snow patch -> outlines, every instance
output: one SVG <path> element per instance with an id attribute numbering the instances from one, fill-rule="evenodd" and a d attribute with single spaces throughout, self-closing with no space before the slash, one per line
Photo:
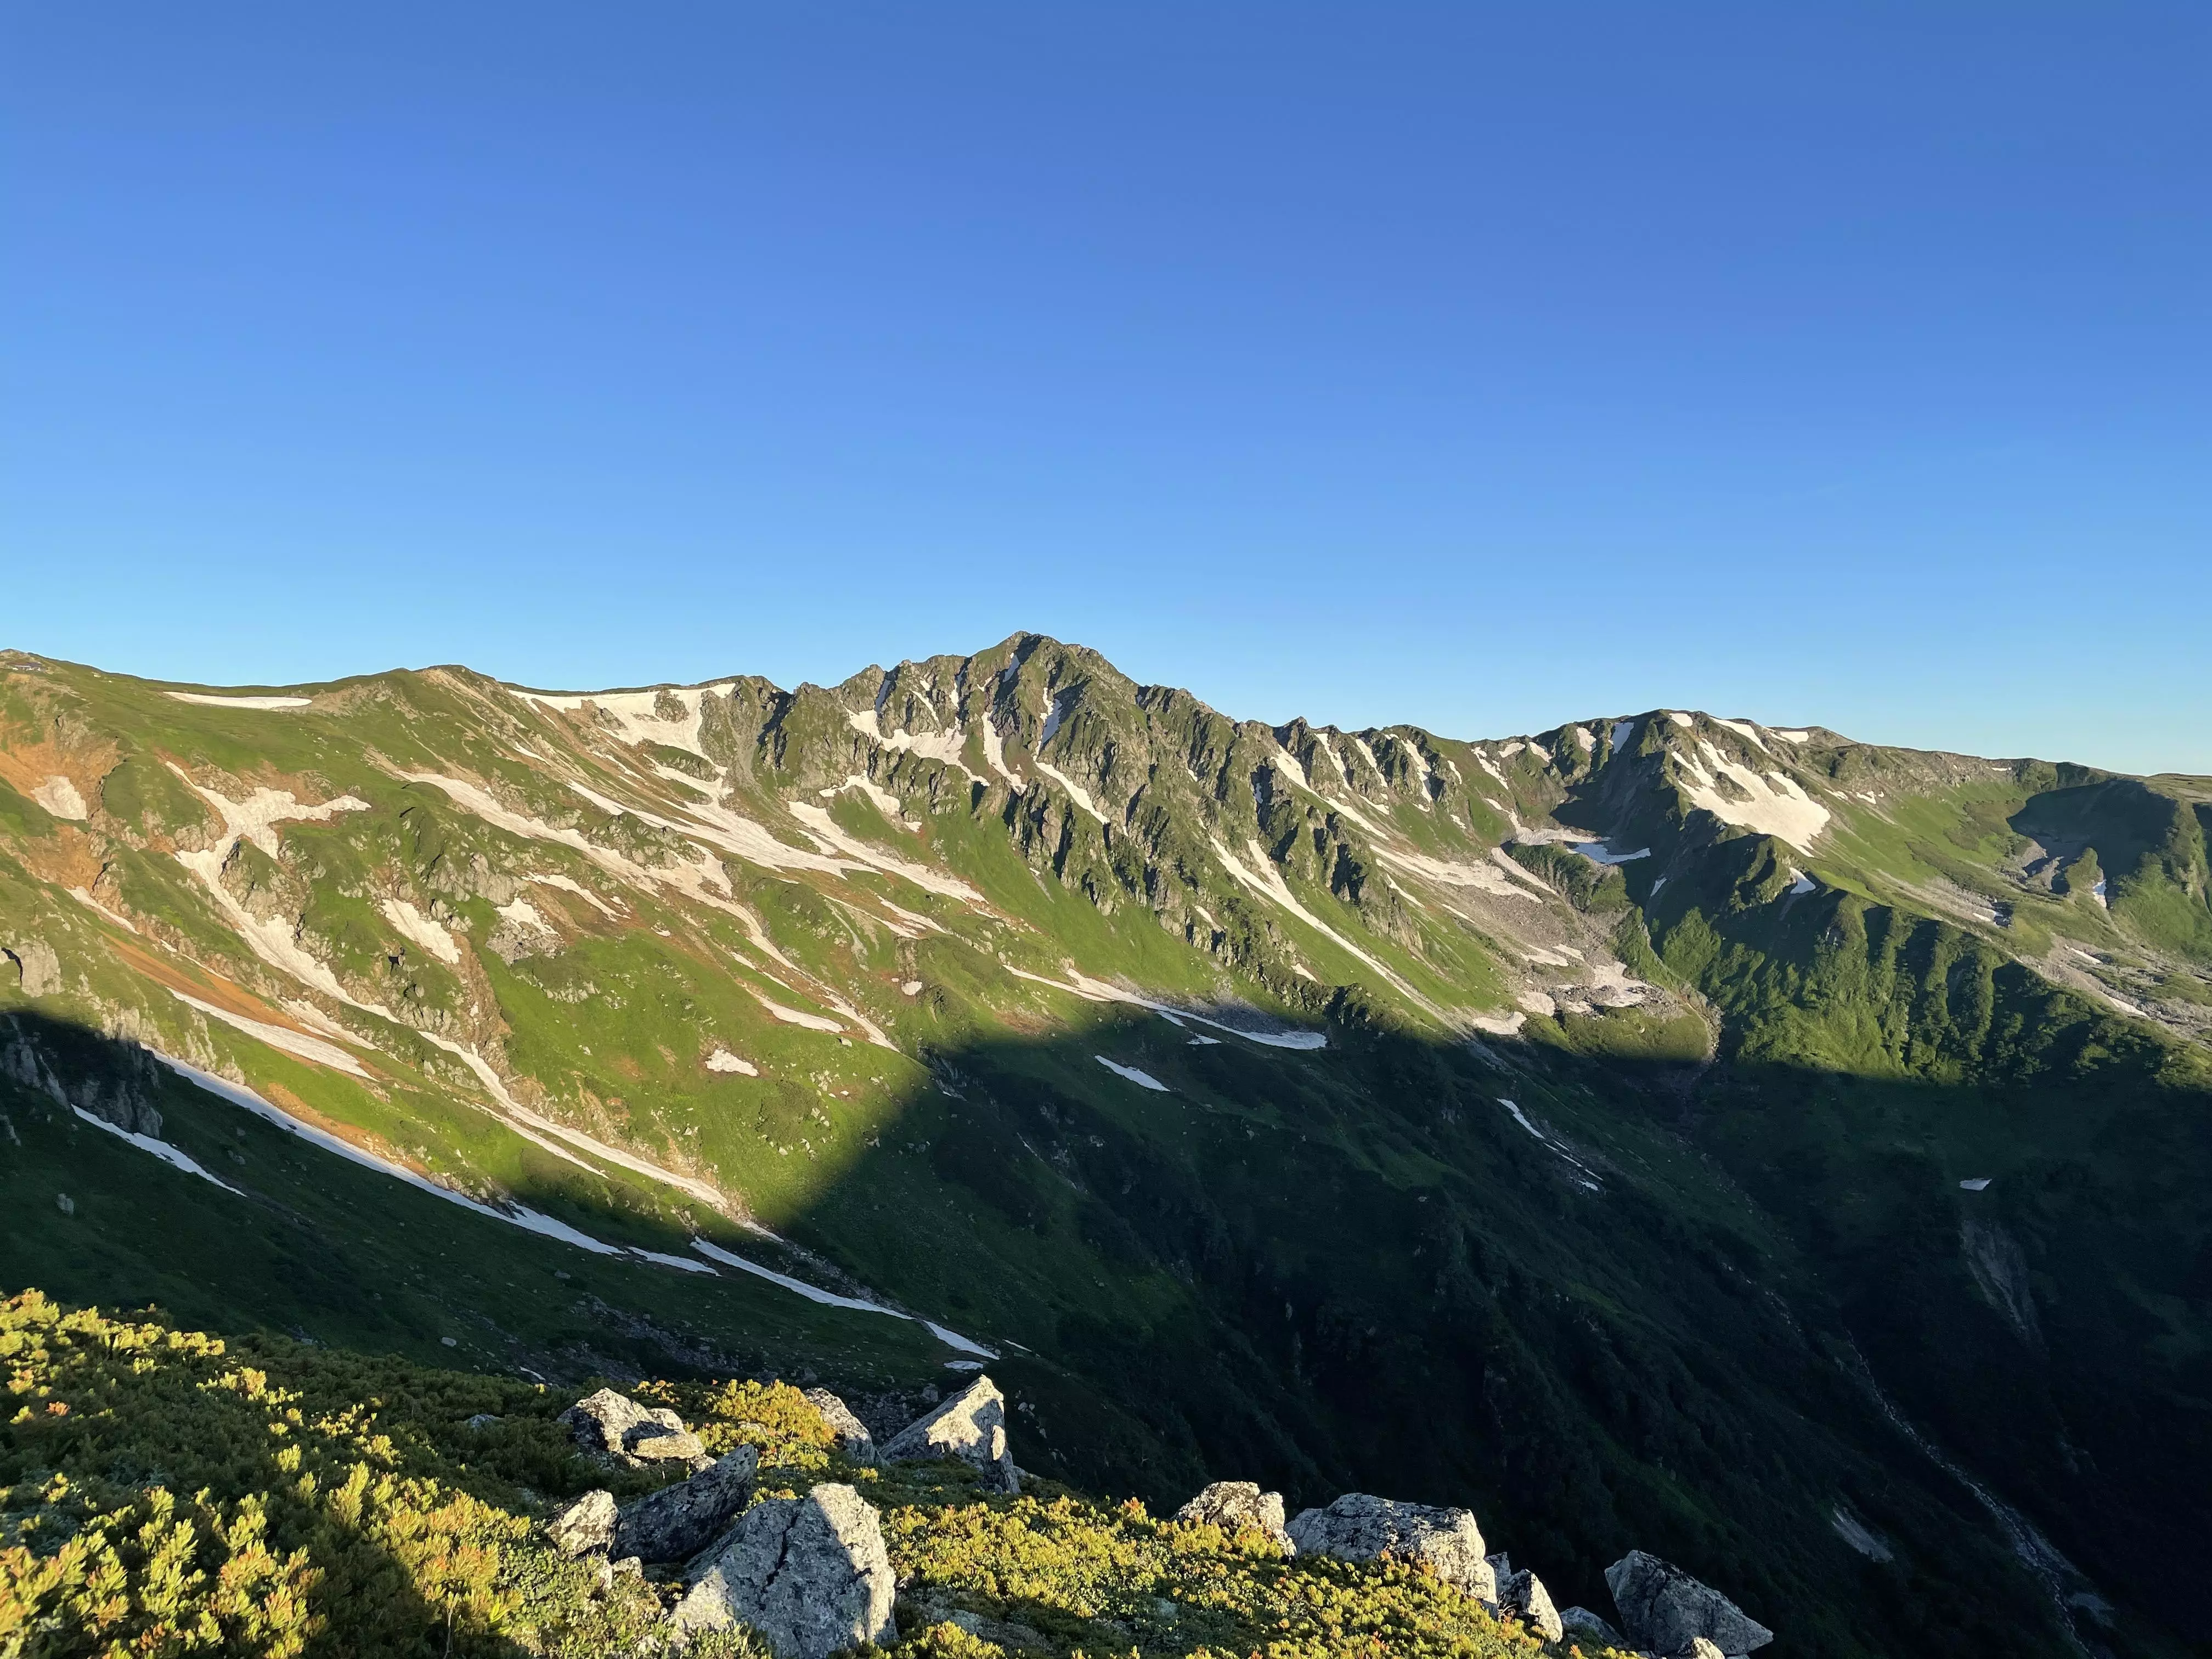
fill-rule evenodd
<path id="1" fill-rule="evenodd" d="M 708 1071 L 721 1073 L 733 1073 L 757 1078 L 760 1075 L 757 1066 L 719 1046 L 708 1057 L 704 1063 Z"/>
<path id="2" fill-rule="evenodd" d="M 278 710 L 308 707 L 313 700 L 307 697 L 279 696 L 235 696 L 168 691 L 164 694 L 173 700 L 190 704 L 257 710 Z"/>
<path id="3" fill-rule="evenodd" d="M 1060 785 L 1071 797 L 1076 805 L 1101 824 L 1104 824 L 1109 821 L 1083 787 L 1048 763 L 1033 757 L 1031 762 L 1037 770 Z"/>
<path id="4" fill-rule="evenodd" d="M 74 782 L 64 775 L 52 775 L 33 791 L 33 799 L 51 816 L 66 820 L 82 821 L 88 817 L 88 810 L 82 794 Z"/>
<path id="5" fill-rule="evenodd" d="M 1525 1012 L 1517 1010 L 1504 1015 L 1473 1015 L 1468 1021 L 1475 1029 L 1492 1036 L 1506 1036 L 1517 1035 L 1524 1025 L 1528 1016 Z"/>
<path id="6" fill-rule="evenodd" d="M 858 792 L 869 799 L 885 817 L 896 823 L 904 824 L 902 805 L 897 798 L 862 775 L 850 774 L 841 785 L 821 789 L 817 793 L 821 798 L 829 799 L 845 792 Z"/>
<path id="7" fill-rule="evenodd" d="M 1809 730 L 1771 729 L 1770 734 L 1795 744 L 1802 744 L 1808 742 L 1812 735 Z"/>
<path id="8" fill-rule="evenodd" d="M 1793 868 L 1790 872 L 1793 878 L 1793 884 L 1788 892 L 1794 896 L 1814 891 L 1817 884 L 1810 877 Z"/>
<path id="9" fill-rule="evenodd" d="M 1224 868 L 1239 884 L 1289 912 L 1390 981 L 1393 985 L 1433 1013 L 1436 1010 L 1396 974 L 1313 915 L 1297 900 L 1255 838 L 1248 838 L 1248 848 L 1255 864 L 1248 869 L 1216 836 L 1211 844 Z"/>
<path id="10" fill-rule="evenodd" d="M 1632 718 L 1615 721 L 1611 728 L 1609 743 L 1611 750 L 1617 753 L 1624 747 L 1628 736 L 1634 729 L 1635 722 Z"/>
<path id="11" fill-rule="evenodd" d="M 1650 857 L 1652 850 L 1648 847 L 1631 853 L 1613 853 L 1603 841 L 1572 843 L 1570 850 L 1601 866 L 1610 866 Z"/>
<path id="12" fill-rule="evenodd" d="M 1683 792 L 1692 803 L 1728 823 L 1780 838 L 1807 851 L 1830 820 L 1829 808 L 1809 797 L 1793 780 L 1778 774 L 1763 774 L 1724 757 L 1702 739 L 1697 747 L 1712 769 L 1709 771 L 1686 751 L 1676 751 L 1674 758 L 1681 773 Z M 1717 786 L 1722 776 L 1735 786 L 1743 799 L 1732 799 L 1722 793 Z"/>
<path id="13" fill-rule="evenodd" d="M 1977 1177 L 1961 1180 L 1958 1184 L 1963 1190 L 1978 1192 L 1987 1189 L 1992 1183 L 1993 1177 Z"/>
<path id="14" fill-rule="evenodd" d="M 310 1062 L 366 1079 L 368 1074 L 352 1054 L 330 1042 L 292 1029 L 242 1016 L 171 988 L 171 994 L 179 1001 L 267 1045 Z"/>
<path id="15" fill-rule="evenodd" d="M 700 746 L 703 701 L 709 693 L 726 696 L 734 689 L 734 682 L 704 687 L 570 695 L 519 691 L 524 700 L 559 712 L 575 712 L 590 704 L 611 718 L 625 741 L 633 744 L 648 743 L 681 750 L 713 763 Z M 673 719 L 663 718 L 659 710 L 662 697 L 672 698 L 682 708 L 681 715 Z"/>
<path id="16" fill-rule="evenodd" d="M 1147 1090 L 1160 1092 L 1172 1092 L 1168 1086 L 1141 1070 L 1119 1063 L 1103 1055 L 1093 1055 L 1097 1063 L 1109 1071 Z"/>
<path id="17" fill-rule="evenodd" d="M 580 897 L 610 920 L 617 919 L 618 912 L 596 894 L 570 877 L 556 873 L 535 873 L 526 878 L 530 883 L 550 886 Z"/>
<path id="18" fill-rule="evenodd" d="M 1831 1524 L 1837 1534 L 1850 1548 L 1869 1559 L 1880 1562 L 1888 1562 L 1894 1559 L 1893 1551 L 1875 1534 L 1838 1505 L 1831 1510 Z"/>
<path id="19" fill-rule="evenodd" d="M 1384 864 L 1402 872 L 1419 876 L 1443 885 L 1469 889 L 1496 896 L 1510 896 L 1540 905 L 1541 897 L 1508 879 L 1505 873 L 1489 864 L 1468 864 L 1439 860 L 1416 852 L 1378 846 L 1375 851 Z"/>
<path id="20" fill-rule="evenodd" d="M 1693 718 L 1689 713 L 1670 710 L 1666 713 L 1667 719 L 1674 725 L 1686 727 L 1692 726 L 1694 723 Z"/>
<path id="21" fill-rule="evenodd" d="M 221 1180 L 179 1149 L 155 1138 L 125 1129 L 78 1106 L 71 1106 L 76 1117 L 149 1152 L 183 1171 L 196 1176 L 229 1192 L 243 1196 L 237 1189 Z"/>
<path id="22" fill-rule="evenodd" d="M 1327 1033 L 1316 1031 L 1259 1031 L 1245 1028 L 1149 999 L 1107 981 L 1094 980 L 1071 968 L 1072 983 L 1060 981 L 1009 965 L 1006 969 L 1013 976 L 1069 994 L 1089 1001 L 1127 1004 L 1163 1014 L 1176 1023 L 1188 1021 L 1209 1026 L 1263 1046 L 1300 1051 L 1316 1051 L 1328 1048 Z"/>
<path id="23" fill-rule="evenodd" d="M 457 965 L 460 959 L 460 949 L 449 931 L 437 921 L 422 912 L 410 901 L 386 898 L 380 906 L 381 912 L 403 938 L 422 947 L 447 965 Z"/>
<path id="24" fill-rule="evenodd" d="M 82 887 L 73 887 L 66 890 L 71 897 L 131 933 L 136 934 L 139 931 L 127 918 L 101 903 L 87 890 Z"/>
<path id="25" fill-rule="evenodd" d="M 842 1035 L 845 1028 L 836 1021 L 785 1006 L 775 1002 L 750 987 L 745 988 L 773 1018 L 781 1022 L 827 1033 Z"/>
<path id="26" fill-rule="evenodd" d="M 1761 747 L 1765 747 L 1760 729 L 1755 724 L 1747 721 L 1715 718 L 1715 724 L 1734 731 L 1751 742 Z"/>

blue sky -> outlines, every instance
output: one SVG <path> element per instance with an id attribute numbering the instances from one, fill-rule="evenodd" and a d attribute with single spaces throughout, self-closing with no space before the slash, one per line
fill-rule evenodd
<path id="1" fill-rule="evenodd" d="M 506 6 L 12 7 L 0 67 L 0 643 L 168 678 L 266 684 L 451 660 L 532 684 L 583 687 L 761 672 L 787 684 L 1044 629 L 1241 714 L 1503 734 L 1659 704 L 1830 726 L 1871 739 L 2212 772 L 2212 9 L 1969 3 L 1929 5 Z"/>

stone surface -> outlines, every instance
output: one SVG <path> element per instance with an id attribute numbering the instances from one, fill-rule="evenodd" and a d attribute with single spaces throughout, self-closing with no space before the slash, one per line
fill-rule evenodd
<path id="1" fill-rule="evenodd" d="M 1004 1492 L 1019 1492 L 1019 1477 L 1008 1447 L 1004 1398 L 988 1376 L 979 1376 L 961 1393 L 902 1430 L 878 1451 L 883 1462 L 957 1457 L 983 1471 L 988 1483 Z"/>
<path id="2" fill-rule="evenodd" d="M 1700 1635 L 1715 1643 L 1724 1654 L 1744 1654 L 1772 1640 L 1774 1633 L 1746 1614 L 1725 1596 L 1665 1560 L 1641 1551 L 1632 1551 L 1606 1570 L 1606 1579 L 1627 1635 L 1638 1645 L 1667 1656 L 1680 1654 Z"/>
<path id="3" fill-rule="evenodd" d="M 805 1397 L 814 1406 L 836 1436 L 838 1450 L 854 1462 L 872 1465 L 876 1460 L 876 1449 L 870 1430 L 838 1395 L 826 1389 L 816 1388 L 805 1390 Z"/>
<path id="4" fill-rule="evenodd" d="M 1560 1610 L 1559 1617 L 1566 1638 L 1588 1642 L 1595 1645 L 1624 1646 L 1626 1639 L 1612 1624 L 1591 1610 L 1577 1605 Z"/>
<path id="5" fill-rule="evenodd" d="M 1721 1648 L 1708 1638 L 1700 1636 L 1692 1638 L 1688 1646 L 1682 1650 L 1677 1659 L 1729 1659 Z"/>
<path id="6" fill-rule="evenodd" d="M 585 1449 L 628 1467 L 641 1467 L 646 1460 L 636 1452 L 641 1442 L 680 1437 L 690 1443 L 688 1448 L 673 1449 L 665 1454 L 686 1458 L 702 1455 L 695 1437 L 690 1437 L 680 1418 L 671 1409 L 646 1407 L 612 1389 L 602 1389 L 581 1400 L 561 1414 L 559 1420 L 568 1426 L 577 1443 Z"/>
<path id="7" fill-rule="evenodd" d="M 891 1614 L 896 1586 L 876 1511 L 849 1486 L 832 1483 L 817 1486 L 803 1498 L 764 1500 L 746 1511 L 726 1542 L 696 1575 L 670 1618 L 678 1634 L 741 1624 L 754 1632 L 779 1659 L 818 1659 L 866 1641 L 886 1644 L 896 1635 Z"/>
<path id="8" fill-rule="evenodd" d="M 759 1455 L 747 1445 L 712 1463 L 707 1469 L 623 1507 L 615 1521 L 611 1552 L 617 1556 L 634 1556 L 649 1563 L 684 1560 L 706 1547 L 729 1521 L 743 1509 L 751 1488 Z"/>
<path id="9" fill-rule="evenodd" d="M 1383 1557 L 1427 1565 L 1440 1579 L 1478 1600 L 1495 1604 L 1497 1586 L 1474 1516 L 1464 1509 L 1432 1507 L 1389 1500 L 1362 1493 L 1349 1493 L 1324 1508 L 1304 1510 L 1289 1523 L 1288 1532 L 1300 1553 L 1322 1554 L 1354 1561 L 1370 1561 Z"/>
<path id="10" fill-rule="evenodd" d="M 21 939 L 0 948 L 0 955 L 8 958 L 6 964 L 16 969 L 21 992 L 26 997 L 40 997 L 62 989 L 62 973 L 58 957 L 52 946 L 39 939 Z"/>
<path id="11" fill-rule="evenodd" d="M 1516 1572 L 1500 1571 L 1498 1581 L 1498 1605 L 1501 1612 L 1512 1613 L 1547 1640 L 1557 1643 L 1564 1634 L 1563 1622 L 1540 1579 L 1530 1571 L 1525 1569 Z M 1504 1558 L 1492 1557 L 1493 1569 Z"/>
<path id="12" fill-rule="evenodd" d="M 1296 1553 L 1296 1547 L 1285 1527 L 1284 1502 L 1279 1493 L 1262 1492 L 1255 1482 L 1220 1481 L 1210 1484 L 1179 1510 L 1175 1517 L 1177 1521 L 1214 1525 L 1231 1534 L 1247 1527 L 1265 1533 L 1286 1553 Z"/>
<path id="13" fill-rule="evenodd" d="M 550 1517 L 547 1523 L 549 1535 L 555 1547 L 566 1555 L 575 1556 L 607 1550 L 612 1543 L 618 1512 L 611 1494 L 601 1489 L 588 1492 Z"/>
<path id="14" fill-rule="evenodd" d="M 657 1424 L 629 1437 L 626 1448 L 631 1456 L 641 1462 L 678 1461 L 690 1462 L 706 1457 L 703 1446 L 695 1435 L 687 1431 L 669 1431 Z"/>

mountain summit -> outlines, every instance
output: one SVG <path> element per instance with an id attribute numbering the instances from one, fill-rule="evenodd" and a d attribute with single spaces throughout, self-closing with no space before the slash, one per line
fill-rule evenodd
<path id="1" fill-rule="evenodd" d="M 1646 1548 L 1763 1611 L 1792 1653 L 2177 1654 L 2212 1638 L 2193 1574 L 2212 1523 L 2212 781 L 1899 750 L 1690 710 L 1610 712 L 1509 739 L 1239 721 L 1074 646 L 1024 634 L 988 649 L 785 690 L 757 678 L 596 693 L 521 689 L 457 667 L 246 690 L 158 684 L 15 653 L 0 656 L 0 1276 L 7 1287 L 558 1384 L 606 1375 L 773 1373 L 913 1404 L 987 1363 L 1014 1406 L 1023 1464 L 1072 1484 L 1177 1502 L 1216 1476 L 1258 1481 L 1313 1505 L 1353 1488 L 1471 1510 L 1530 1549 L 1558 1601 L 1605 1606 L 1607 1564 Z"/>

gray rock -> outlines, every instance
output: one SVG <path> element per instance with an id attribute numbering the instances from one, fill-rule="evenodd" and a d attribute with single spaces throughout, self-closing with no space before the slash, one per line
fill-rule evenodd
<path id="1" fill-rule="evenodd" d="M 1299 1553 L 1363 1562 L 1387 1558 L 1427 1565 L 1440 1579 L 1474 1598 L 1495 1605 L 1497 1584 L 1474 1516 L 1464 1509 L 1431 1507 L 1384 1499 L 1364 1493 L 1349 1493 L 1323 1509 L 1306 1510 L 1290 1522 L 1287 1531 Z"/>
<path id="2" fill-rule="evenodd" d="M 4 957 L 15 968 L 23 995 L 38 998 L 62 989 L 62 973 L 58 957 L 52 946 L 39 939 L 25 939 L 0 948 L 0 957 Z"/>
<path id="3" fill-rule="evenodd" d="M 1297 1547 L 1285 1528 L 1284 1503 L 1280 1493 L 1263 1492 L 1255 1482 L 1220 1481 L 1210 1484 L 1177 1511 L 1175 1518 L 1180 1522 L 1214 1525 L 1231 1534 L 1247 1528 L 1264 1533 L 1287 1554 L 1295 1554 Z"/>
<path id="4" fill-rule="evenodd" d="M 732 1517 L 743 1510 L 751 1488 L 759 1455 L 755 1449 L 747 1445 L 712 1463 L 708 1468 L 623 1507 L 615 1522 L 611 1553 L 620 1557 L 634 1556 L 649 1563 L 686 1559 L 708 1546 Z"/>
<path id="5" fill-rule="evenodd" d="M 1516 1613 L 1526 1626 L 1541 1634 L 1547 1642 L 1558 1643 L 1564 1635 L 1564 1625 L 1543 1583 L 1532 1571 L 1525 1569 L 1516 1572 L 1502 1572 L 1498 1579 L 1498 1605 L 1501 1612 Z M 1493 1565 L 1504 1558 L 1493 1557 Z"/>
<path id="6" fill-rule="evenodd" d="M 626 1449 L 631 1457 L 641 1462 L 712 1462 L 696 1436 L 687 1431 L 669 1431 L 657 1424 L 627 1438 Z"/>
<path id="7" fill-rule="evenodd" d="M 1680 1651 L 1675 1659 L 1729 1659 L 1721 1648 L 1706 1638 L 1700 1636 L 1692 1638 L 1688 1645 Z"/>
<path id="8" fill-rule="evenodd" d="M 613 1540 L 618 1510 L 611 1492 L 595 1489 L 555 1514 L 547 1523 L 550 1540 L 564 1555 L 577 1556 L 608 1550 Z"/>
<path id="9" fill-rule="evenodd" d="M 679 1437 L 689 1443 L 653 1454 L 688 1458 L 703 1455 L 695 1437 L 690 1437 L 678 1415 L 667 1408 L 647 1408 L 611 1389 L 601 1389 L 563 1412 L 558 1420 L 568 1426 L 576 1443 L 585 1449 L 626 1467 L 641 1467 L 647 1459 L 638 1453 L 641 1443 Z"/>
<path id="10" fill-rule="evenodd" d="M 1502 1586 L 1512 1572 L 1509 1552 L 1499 1552 L 1487 1555 L 1486 1559 L 1492 1568 L 1497 1582 Z"/>
<path id="11" fill-rule="evenodd" d="M 965 1390 L 902 1430 L 878 1450 L 884 1462 L 957 1457 L 981 1469 L 995 1489 L 1010 1493 L 1019 1492 L 1019 1476 L 1008 1448 L 1004 1398 L 988 1376 L 979 1376 Z"/>
<path id="12" fill-rule="evenodd" d="M 766 1499 L 747 1510 L 724 1547 L 698 1571 L 670 1617 L 678 1635 L 740 1624 L 757 1632 L 779 1659 L 819 1659 L 866 1641 L 886 1644 L 896 1635 L 891 1614 L 896 1587 L 876 1512 L 851 1486 L 835 1483 L 816 1486 L 802 1499 Z"/>
<path id="13" fill-rule="evenodd" d="M 1626 1639 L 1619 1630 L 1593 1611 L 1579 1606 L 1571 1606 L 1559 1613 L 1565 1638 L 1575 1638 L 1598 1644 L 1619 1647 L 1626 1645 Z"/>
<path id="14" fill-rule="evenodd" d="M 466 1419 L 466 1427 L 479 1431 L 488 1428 L 501 1420 L 498 1415 L 490 1413 L 477 1413 Z"/>
<path id="15" fill-rule="evenodd" d="M 1638 1645 L 1668 1656 L 1682 1653 L 1698 1636 L 1708 1638 L 1727 1654 L 1744 1654 L 1772 1640 L 1774 1633 L 1747 1616 L 1728 1598 L 1669 1563 L 1642 1551 L 1632 1551 L 1605 1571 L 1607 1582 L 1626 1632 Z"/>
<path id="16" fill-rule="evenodd" d="M 826 1389 L 815 1388 L 805 1390 L 805 1397 L 815 1407 L 835 1435 L 837 1449 L 854 1462 L 864 1464 L 874 1464 L 877 1455 L 871 1431 L 839 1396 Z"/>

